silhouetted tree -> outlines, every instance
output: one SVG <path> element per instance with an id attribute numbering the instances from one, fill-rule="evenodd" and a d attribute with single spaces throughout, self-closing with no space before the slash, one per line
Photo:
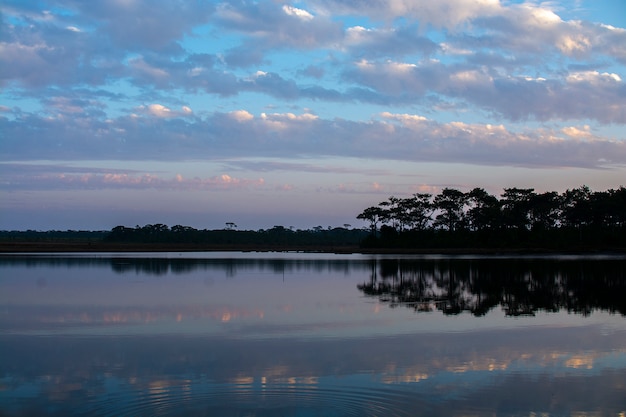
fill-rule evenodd
<path id="1" fill-rule="evenodd" d="M 403 214 L 405 216 L 404 221 L 409 227 L 411 230 L 424 231 L 432 219 L 433 212 L 432 195 L 428 193 L 415 193 L 412 197 L 402 200 Z"/>
<path id="2" fill-rule="evenodd" d="M 591 199 L 592 193 L 588 186 L 582 186 L 575 189 L 565 191 L 562 197 L 561 210 L 562 213 L 561 220 L 564 226 L 579 228 L 590 224 L 592 220 Z"/>
<path id="3" fill-rule="evenodd" d="M 452 232 L 461 229 L 465 228 L 467 224 L 464 211 L 464 208 L 469 199 L 466 194 L 458 190 L 449 188 L 444 188 L 441 193 L 434 197 L 434 207 L 440 212 L 435 219 L 434 226 L 437 228 L 443 228 Z"/>
<path id="4" fill-rule="evenodd" d="M 529 209 L 530 222 L 532 230 L 543 230 L 556 228 L 558 225 L 561 212 L 561 200 L 557 192 L 547 192 L 539 194 L 530 194 Z"/>
<path id="5" fill-rule="evenodd" d="M 619 228 L 623 228 L 626 227 L 626 188 L 622 186 L 616 190 L 608 190 L 609 196 L 609 206 L 608 208 L 611 220 L 612 225 Z"/>
<path id="6" fill-rule="evenodd" d="M 467 194 L 470 207 L 467 213 L 468 222 L 472 230 L 476 230 L 480 231 L 488 229 L 494 229 L 498 227 L 501 222 L 501 204 L 495 196 L 488 194 L 483 188 L 474 188 Z"/>
<path id="7" fill-rule="evenodd" d="M 370 227 L 371 233 L 375 236 L 378 228 L 378 224 L 380 223 L 383 216 L 383 210 L 379 207 L 368 207 L 361 213 L 357 217 L 357 219 L 364 220 L 370 222 Z"/>
<path id="8" fill-rule="evenodd" d="M 520 230 L 526 230 L 530 229 L 530 210 L 532 198 L 535 194 L 532 188 L 525 189 L 517 188 L 505 188 L 501 199 L 502 206 L 504 226 L 508 228 Z"/>
<path id="9" fill-rule="evenodd" d="M 368 246 L 403 247 L 509 247 L 521 248 L 525 247 L 562 249 L 566 248 L 611 247 L 626 246 L 626 187 L 593 193 L 586 185 L 576 189 L 568 190 L 561 195 L 553 191 L 536 194 L 533 188 L 505 188 L 499 200 L 481 188 L 475 188 L 466 193 L 448 187 L 432 198 L 431 194 L 416 194 L 408 198 L 391 197 L 377 206 L 366 209 L 358 218 L 369 220 L 375 232 L 378 222 L 395 230 L 386 230 L 385 236 L 377 239 L 373 232 L 367 243 Z"/>

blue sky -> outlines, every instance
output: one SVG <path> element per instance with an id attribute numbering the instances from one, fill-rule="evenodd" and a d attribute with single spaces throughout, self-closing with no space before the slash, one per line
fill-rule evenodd
<path id="1" fill-rule="evenodd" d="M 566 1 L 443 0 L 179 1 L 137 0 L 77 1 L 5 1 L 1 4 L 0 45 L 0 229 L 106 229 L 152 223 L 181 224 L 201 228 L 222 228 L 226 222 L 235 222 L 241 229 L 360 225 L 354 216 L 392 195 L 400 197 L 419 192 L 437 193 L 446 186 L 466 191 L 479 186 L 499 197 L 504 187 L 530 187 L 540 191 L 562 191 L 586 184 L 597 191 L 626 185 L 626 3 L 620 0 Z"/>

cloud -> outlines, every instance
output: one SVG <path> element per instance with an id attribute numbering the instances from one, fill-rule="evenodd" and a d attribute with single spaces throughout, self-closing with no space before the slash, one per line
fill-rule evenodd
<path id="1" fill-rule="evenodd" d="M 294 16 L 305 22 L 312 20 L 314 17 L 312 14 L 305 10 L 301 9 L 288 5 L 283 5 L 282 8 L 283 10 L 287 15 Z"/>
<path id="2" fill-rule="evenodd" d="M 245 122 L 253 119 L 254 115 L 245 110 L 237 110 L 229 113 L 230 116 L 235 120 L 239 122 Z"/>
<path id="3" fill-rule="evenodd" d="M 592 140 L 596 138 L 592 133 L 589 125 L 585 125 L 581 127 L 569 126 L 562 129 L 563 133 L 571 138 L 580 139 Z"/>
<path id="4" fill-rule="evenodd" d="M 282 48 L 300 48 L 309 49 L 322 46 L 326 46 L 341 39 L 343 33 L 340 22 L 334 22 L 326 16 L 315 16 L 307 10 L 289 5 L 282 5 L 271 2 L 249 2 L 236 4 L 224 2 L 219 5 L 215 14 L 215 21 L 220 27 L 232 31 L 237 31 L 248 36 L 247 41 L 242 45 L 252 51 L 256 48 L 266 49 L 273 47 Z"/>
<path id="5" fill-rule="evenodd" d="M 622 63 L 626 62 L 626 30 L 601 24 L 578 20 L 563 21 L 549 6 L 547 2 L 540 5 L 525 3 L 502 8 L 499 14 L 475 17 L 471 23 L 473 30 L 451 33 L 444 42 L 446 51 L 473 51 L 473 55 L 480 57 L 491 55 L 509 57 L 501 61 L 509 71 L 518 70 L 532 66 L 537 67 L 545 60 L 559 57 L 580 60 L 604 58 Z"/>
<path id="6" fill-rule="evenodd" d="M 346 77 L 372 89 L 380 94 L 392 97 L 399 101 L 421 100 L 429 93 L 434 93 L 463 100 L 491 111 L 512 120 L 534 119 L 539 120 L 559 119 L 563 120 L 592 118 L 607 123 L 626 123 L 626 85 L 618 74 L 610 73 L 600 73 L 596 71 L 572 72 L 560 79 L 533 78 L 526 76 L 502 75 L 487 68 L 469 68 L 462 66 L 446 66 L 439 62 L 430 62 L 419 64 L 387 61 L 383 63 L 362 61 L 355 64 L 354 68 L 346 73 Z"/>
<path id="7" fill-rule="evenodd" d="M 212 2 L 173 3 L 166 0 L 137 0 L 132 2 L 107 1 L 91 3 L 71 2 L 71 8 L 75 13 L 91 22 L 95 21 L 101 23 L 96 30 L 98 34 L 102 35 L 118 46 L 137 51 L 148 50 L 170 53 L 178 53 L 182 51 L 178 43 L 185 34 L 190 34 L 195 26 L 207 22 L 214 10 Z"/>
<path id="8" fill-rule="evenodd" d="M 397 28 L 367 28 L 360 26 L 354 26 L 346 29 L 345 38 L 343 42 L 343 46 L 352 56 L 357 57 L 379 58 L 380 57 L 400 57 L 411 54 L 420 53 L 426 55 L 431 55 L 440 49 L 439 45 L 430 39 L 420 35 L 418 30 L 412 26 Z"/>
<path id="9" fill-rule="evenodd" d="M 67 89 L 83 86 L 110 88 L 112 81 L 126 80 L 152 97 L 149 101 L 162 101 L 166 90 L 194 94 L 203 93 L 224 97 L 255 93 L 282 100 L 315 100 L 395 106 L 424 105 L 430 94 L 438 95 L 441 101 L 451 100 L 513 120 L 594 119 L 604 123 L 625 123 L 622 73 L 608 72 L 619 78 L 616 84 L 592 82 L 572 84 L 572 68 L 558 68 L 559 56 L 575 60 L 591 58 L 626 63 L 626 29 L 578 20 L 564 21 L 548 3 L 503 4 L 495 0 L 443 0 L 439 2 L 394 0 L 361 2 L 321 0 L 295 6 L 290 4 L 225 2 L 218 5 L 190 3 L 178 8 L 167 2 L 98 2 L 92 6 L 68 1 L 58 7 L 67 11 L 37 12 L 35 7 L 17 4 L 3 10 L 4 39 L 0 44 L 0 82 L 6 86 L 22 86 L 24 90 L 12 90 L 17 96 L 45 97 L 52 86 Z M 230 48 L 200 54 L 182 47 L 185 38 L 194 39 L 202 25 L 238 38 Z M 327 59 L 282 72 L 272 65 L 271 54 L 287 50 L 324 52 Z M 400 23 L 377 26 L 347 25 L 330 13 L 353 13 L 380 21 L 402 17 Z M 539 75 L 536 68 L 530 72 L 535 82 L 527 79 L 528 71 L 547 58 L 555 60 L 557 67 Z M 244 76 L 237 68 L 254 66 L 273 66 L 261 74 Z M 423 26 L 429 24 L 455 29 L 435 36 Z M 316 85 L 304 84 L 296 78 L 300 73 L 317 79 Z M 85 90 L 85 102 L 94 91 Z M 70 95 L 66 90 L 55 95 Z"/>
<path id="10" fill-rule="evenodd" d="M 262 178 L 254 179 L 239 178 L 224 174 L 203 178 L 198 177 L 186 178 L 179 174 L 171 178 L 164 178 L 160 175 L 148 173 L 142 173 L 135 170 L 112 170 L 93 168 L 69 167 L 46 165 L 20 164 L 9 164 L 1 167 L 8 172 L 3 178 L 0 188 L 10 191 L 18 189 L 23 190 L 106 189 L 146 189 L 169 190 L 189 190 L 202 191 L 244 189 L 250 188 L 263 187 L 266 181 Z"/>
<path id="11" fill-rule="evenodd" d="M 357 168 L 352 168 L 335 164 L 329 164 L 325 165 L 294 162 L 286 162 L 278 160 L 239 160 L 221 160 L 225 165 L 232 169 L 243 170 L 249 170 L 257 172 L 300 172 L 326 174 L 359 174 L 383 176 L 390 175 L 390 170 L 372 169 L 362 165 Z"/>
<path id="12" fill-rule="evenodd" d="M 600 131 L 598 125 L 626 124 L 626 87 L 622 63 L 626 62 L 626 29 L 580 20 L 564 20 L 551 2 L 501 2 L 497 0 L 368 0 L 316 0 L 294 3 L 225 1 L 176 3 L 144 0 L 87 3 L 63 0 L 51 8 L 28 2 L 8 2 L 2 6 L 2 40 L 0 44 L 0 82 L 7 101 L 0 115 L 4 159 L 9 160 L 90 158 L 184 160 L 191 157 L 280 156 L 322 155 L 499 164 L 562 166 L 600 166 L 599 161 L 624 164 L 624 141 L 576 133 L 571 126 L 592 125 L 588 132 Z M 535 122 L 536 130 L 511 130 L 509 122 Z M 276 113 L 262 112 L 263 104 L 281 107 Z M 316 116 L 339 109 L 334 118 Z"/>
<path id="13" fill-rule="evenodd" d="M 317 65 L 310 65 L 305 68 L 305 69 L 298 72 L 299 75 L 302 75 L 318 79 L 322 79 L 325 73 L 325 69 L 321 66 Z"/>
<path id="14" fill-rule="evenodd" d="M 217 113 L 185 119 L 186 114 L 183 110 L 175 117 L 157 117 L 172 114 L 157 105 L 152 115 L 146 106 L 143 114 L 103 120 L 86 116 L 69 130 L 65 120 L 25 114 L 15 121 L 0 117 L 0 130 L 4 135 L 3 151 L 7 160 L 59 159 L 64 160 L 97 159 L 140 159 L 174 161 L 193 159 L 285 157 L 296 158 L 308 155 L 438 162 L 459 162 L 471 164 L 558 167 L 601 167 L 613 164 L 626 164 L 626 142 L 597 136 L 587 137 L 572 135 L 572 130 L 546 129 L 514 131 L 501 124 L 486 124 L 461 122 L 441 122 L 416 114 L 386 112 L 362 122 L 339 119 L 324 119 L 309 113 L 263 113 L 257 116 L 245 110 L 229 113 Z"/>
<path id="15" fill-rule="evenodd" d="M 83 26 L 92 26 L 88 21 L 68 25 L 68 15 L 47 12 L 37 15 L 19 3 L 8 10 L 2 9 L 3 39 L 0 43 L 0 80 L 4 83 L 15 81 L 26 87 L 40 87 L 52 84 L 64 86 L 78 83 L 91 84 L 101 84 L 111 77 L 120 76 L 123 72 L 123 66 L 119 61 L 124 54 L 122 50 L 108 49 L 103 55 L 101 39 L 93 36 L 93 31 L 75 30 Z M 78 13 L 75 19 L 82 19 Z"/>
<path id="16" fill-rule="evenodd" d="M 138 58 L 130 60 L 129 65 L 129 69 L 137 75 L 134 75 L 138 78 L 148 79 L 152 83 L 158 85 L 163 85 L 167 84 L 170 75 L 168 71 L 162 68 L 157 67 L 152 65 L 148 63 L 142 58 Z"/>
<path id="17" fill-rule="evenodd" d="M 499 0 L 441 0 L 437 1 L 421 0 L 371 0 L 366 2 L 355 0 L 316 0 L 312 2 L 322 12 L 330 14 L 362 14 L 376 20 L 382 19 L 390 21 L 397 18 L 402 18 L 421 21 L 424 25 L 440 27 L 453 28 L 478 16 L 483 16 L 498 13 L 501 9 Z"/>
<path id="18" fill-rule="evenodd" d="M 145 106 L 143 105 L 136 108 L 136 112 L 138 113 L 156 117 L 159 118 L 177 118 L 189 116 L 193 115 L 193 112 L 191 108 L 187 106 L 182 106 L 180 111 L 174 111 L 164 105 L 155 103 Z"/>

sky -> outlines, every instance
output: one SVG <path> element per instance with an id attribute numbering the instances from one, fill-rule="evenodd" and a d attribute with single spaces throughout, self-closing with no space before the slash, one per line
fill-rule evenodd
<path id="1" fill-rule="evenodd" d="M 620 0 L 511 1 L 505 0 L 261 0 L 257 1 L 109 0 L 3 0 L 0 11 L 0 230 L 107 230 L 119 225 L 131 226 L 158 223 L 214 229 L 231 222 L 248 231 L 280 225 L 295 228 L 364 226 L 355 216 L 391 196 L 406 197 L 418 192 L 437 194 L 446 187 L 467 191 L 478 186 L 499 197 L 507 187 L 534 188 L 536 192 L 563 191 L 586 185 L 597 192 L 626 185 L 626 2 Z"/>

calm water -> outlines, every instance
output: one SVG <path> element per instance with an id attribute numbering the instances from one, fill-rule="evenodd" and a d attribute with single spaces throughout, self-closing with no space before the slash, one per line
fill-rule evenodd
<path id="1" fill-rule="evenodd" d="M 622 257 L 405 257 L 284 253 L 173 253 L 165 254 L 121 254 L 0 256 L 0 416 L 171 416 L 625 416 L 626 410 L 626 259 Z"/>

